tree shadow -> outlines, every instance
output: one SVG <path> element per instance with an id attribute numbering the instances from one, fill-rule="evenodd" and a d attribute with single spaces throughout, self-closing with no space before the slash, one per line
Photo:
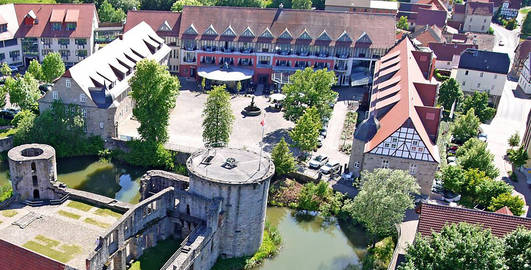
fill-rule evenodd
<path id="1" fill-rule="evenodd" d="M 266 134 L 263 139 L 263 143 L 264 143 L 263 149 L 267 152 L 271 153 L 271 152 L 276 144 L 283 138 L 290 146 L 290 149 L 295 156 L 296 156 L 299 152 L 297 148 L 291 147 L 291 145 L 293 142 L 290 136 L 289 135 L 289 130 L 287 129 L 278 129 L 274 131 Z"/>

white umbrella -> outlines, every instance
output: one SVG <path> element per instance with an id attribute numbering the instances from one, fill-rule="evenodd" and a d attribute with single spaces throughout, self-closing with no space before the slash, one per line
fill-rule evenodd
<path id="1" fill-rule="evenodd" d="M 287 97 L 283 94 L 279 93 L 275 93 L 275 94 L 270 95 L 270 97 L 272 100 L 281 101 L 285 99 Z"/>

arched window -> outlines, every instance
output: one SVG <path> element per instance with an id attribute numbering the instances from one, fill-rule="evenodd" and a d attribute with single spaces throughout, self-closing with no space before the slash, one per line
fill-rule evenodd
<path id="1" fill-rule="evenodd" d="M 31 165 L 31 170 L 34 171 L 36 170 L 36 166 L 34 162 L 32 162 Z"/>
<path id="2" fill-rule="evenodd" d="M 37 176 L 34 175 L 33 177 L 32 175 L 33 185 L 35 187 L 39 186 L 38 185 L 38 181 Z"/>

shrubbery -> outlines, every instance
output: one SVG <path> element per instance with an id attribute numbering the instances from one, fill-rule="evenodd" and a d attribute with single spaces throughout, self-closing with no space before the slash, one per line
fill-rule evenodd
<path id="1" fill-rule="evenodd" d="M 126 142 L 130 152 L 115 151 L 114 156 L 132 165 L 144 167 L 160 168 L 169 170 L 173 170 L 175 166 L 174 161 L 174 154 L 170 151 L 164 148 L 163 144 L 151 143 L 137 140 Z"/>
<path id="2" fill-rule="evenodd" d="M 5 186 L 0 186 L 0 202 L 2 202 L 11 197 L 13 191 L 11 185 L 3 185 Z"/>

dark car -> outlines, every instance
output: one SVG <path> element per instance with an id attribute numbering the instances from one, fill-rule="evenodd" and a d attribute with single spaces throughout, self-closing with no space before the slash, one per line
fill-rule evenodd
<path id="1" fill-rule="evenodd" d="M 45 94 L 53 89 L 53 86 L 50 84 L 43 84 L 39 86 L 40 93 L 44 95 Z"/>

